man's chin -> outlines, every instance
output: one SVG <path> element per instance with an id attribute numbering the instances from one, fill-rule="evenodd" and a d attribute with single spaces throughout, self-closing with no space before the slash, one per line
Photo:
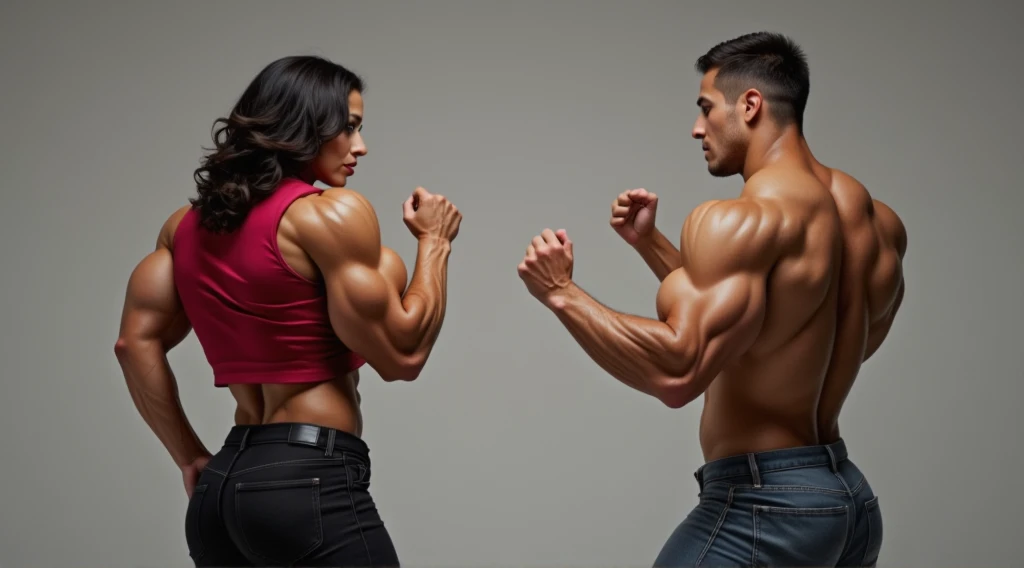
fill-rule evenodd
<path id="1" fill-rule="evenodd" d="M 723 178 L 730 177 L 739 173 L 732 170 L 719 166 L 714 165 L 709 163 L 708 167 L 708 171 L 711 176 L 719 178 Z"/>

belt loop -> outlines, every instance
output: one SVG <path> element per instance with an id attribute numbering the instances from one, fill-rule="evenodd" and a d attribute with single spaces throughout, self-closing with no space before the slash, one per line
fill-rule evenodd
<path id="1" fill-rule="evenodd" d="M 703 474 L 703 467 L 699 467 L 694 473 L 694 476 L 698 484 L 700 493 L 704 491 L 704 482 L 702 472 Z"/>
<path id="2" fill-rule="evenodd" d="M 830 466 L 833 473 L 838 473 L 838 463 L 834 451 L 830 445 L 825 445 L 825 448 L 829 456 Z"/>
<path id="3" fill-rule="evenodd" d="M 753 484 L 755 488 L 761 488 L 761 480 L 754 453 L 748 453 L 748 462 L 752 478 L 753 478 Z"/>
<path id="4" fill-rule="evenodd" d="M 252 429 L 247 428 L 244 432 L 242 438 L 240 442 L 239 451 L 240 452 L 246 448 L 247 440 Z"/>
<path id="5" fill-rule="evenodd" d="M 326 443 L 325 457 L 332 457 L 335 443 L 336 430 L 331 427 L 328 431 Z"/>

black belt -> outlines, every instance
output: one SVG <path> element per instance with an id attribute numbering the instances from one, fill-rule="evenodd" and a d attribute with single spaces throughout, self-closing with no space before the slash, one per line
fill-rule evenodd
<path id="1" fill-rule="evenodd" d="M 325 450 L 325 455 L 331 455 L 334 450 L 343 450 L 368 455 L 368 448 L 363 440 L 349 433 L 332 428 L 312 424 L 296 423 L 280 423 L 249 426 L 236 426 L 231 429 L 225 441 L 225 446 L 241 446 L 243 442 L 245 446 L 274 443 L 283 443 L 313 447 Z"/>

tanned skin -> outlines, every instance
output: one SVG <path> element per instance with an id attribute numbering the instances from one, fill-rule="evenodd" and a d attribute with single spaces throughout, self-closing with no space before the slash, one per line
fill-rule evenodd
<path id="1" fill-rule="evenodd" d="M 463 216 L 449 200 L 419 187 L 403 204 L 403 219 L 418 243 L 418 253 L 411 280 L 402 259 L 391 249 L 382 245 L 377 214 L 365 196 L 344 187 L 358 156 L 367 154 L 358 130 L 363 116 L 361 95 L 354 91 L 349 100 L 350 129 L 325 145 L 308 172 L 309 181 L 323 180 L 339 186 L 298 200 L 287 209 L 278 227 L 278 243 L 285 262 L 302 276 L 324 281 L 331 324 L 340 340 L 357 353 L 386 381 L 411 381 L 418 377 L 439 335 L 446 311 L 448 258 Z M 161 228 L 156 249 L 141 262 L 130 277 L 115 351 L 137 409 L 181 469 L 188 496 L 210 455 L 189 424 L 178 399 L 176 382 L 165 355 L 192 331 L 173 284 L 173 234 L 189 207 L 184 207 L 175 212 Z M 236 401 L 235 423 L 241 425 L 293 422 L 313 423 L 362 435 L 358 371 L 322 383 L 245 385 L 228 386 Z"/>
<path id="2" fill-rule="evenodd" d="M 702 111 L 692 134 L 702 142 L 712 175 L 742 174 L 745 183 L 738 197 L 701 203 L 684 221 L 677 247 L 653 226 L 658 196 L 641 189 L 624 192 L 612 204 L 611 226 L 635 248 L 661 283 L 656 299 L 657 320 L 620 313 L 598 302 L 572 280 L 573 244 L 564 231 L 543 230 L 528 247 L 518 272 L 532 294 L 549 308 L 594 361 L 616 379 L 677 409 L 705 395 L 699 437 L 706 461 L 739 454 L 834 442 L 839 438 L 838 418 L 861 365 L 883 344 L 905 293 L 902 264 L 907 245 L 906 229 L 894 212 L 848 175 L 818 163 L 794 124 L 780 126 L 767 116 L 766 101 L 752 88 L 733 105 L 715 86 L 713 69 L 702 80 L 699 102 Z"/>

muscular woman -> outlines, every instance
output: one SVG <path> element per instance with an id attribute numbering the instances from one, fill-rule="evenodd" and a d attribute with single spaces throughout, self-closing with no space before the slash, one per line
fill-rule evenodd
<path id="1" fill-rule="evenodd" d="M 447 262 L 462 216 L 447 199 L 418 187 L 404 204 L 404 221 L 419 245 L 411 281 L 402 260 L 382 243 L 377 217 L 367 198 L 345 187 L 367 149 L 361 134 L 363 119 L 362 80 L 348 69 L 319 57 L 283 57 L 264 68 L 246 89 L 228 116 L 215 121 L 214 146 L 194 175 L 199 194 L 165 220 L 154 249 L 130 275 L 115 352 L 138 411 L 181 469 L 188 500 L 184 534 L 195 566 L 292 565 L 398 565 L 398 556 L 369 491 L 370 453 L 363 439 L 358 384 L 360 367 L 367 363 L 386 381 L 416 380 L 440 332 L 446 309 Z M 236 401 L 235 420 L 219 451 L 211 456 L 184 416 L 166 354 L 193 330 L 213 371 L 214 387 L 228 388 Z"/>

